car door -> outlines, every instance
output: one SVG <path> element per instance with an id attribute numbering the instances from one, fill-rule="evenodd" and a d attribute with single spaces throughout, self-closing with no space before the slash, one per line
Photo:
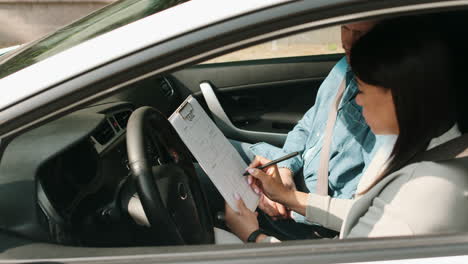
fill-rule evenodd
<path id="1" fill-rule="evenodd" d="M 232 139 L 253 143 L 263 141 L 279 146 L 283 144 L 286 137 L 286 133 L 294 127 L 308 109 L 314 105 L 316 95 L 320 85 L 336 62 L 343 57 L 341 46 L 340 28 L 336 26 L 307 32 L 284 38 L 274 40 L 206 61 L 192 67 L 176 72 L 173 76 L 178 85 L 187 88 L 200 102 L 204 103 L 206 108 L 225 135 Z"/>
<path id="2" fill-rule="evenodd" d="M 434 258 L 432 263 L 442 263 L 439 256 L 451 256 L 452 263 L 466 263 L 466 253 L 468 249 L 466 234 L 438 235 L 427 237 L 363 239 L 288 242 L 272 245 L 257 244 L 253 245 L 246 245 L 166 247 L 132 247 L 100 248 L 64 246 L 33 241 L 5 232 L 0 239 L 4 243 L 0 250 L 3 262 L 70 263 L 225 263 L 354 263 L 361 261 L 368 263 L 380 260 L 388 260 L 392 263 L 411 263 L 408 258 Z M 132 77 L 129 73 L 118 71 L 120 65 L 132 59 L 147 62 L 142 58 L 148 58 L 148 53 L 134 53 L 131 58 L 123 58 L 94 71 L 89 71 L 43 93 L 49 98 L 45 103 L 40 101 L 40 96 L 33 97 L 23 103 L 35 108 L 35 112 L 43 115 L 58 111 L 60 105 L 75 106 L 91 93 L 102 97 L 113 88 Z M 333 16 L 344 15 L 353 12 L 366 12 L 373 9 L 391 7 L 393 2 L 396 6 L 409 5 L 418 1 L 341 1 L 347 3 L 346 8 L 339 9 L 340 5 L 336 6 L 337 11 Z M 21 128 L 28 120 L 19 115 L 27 111 L 22 111 L 20 103 L 13 113 L 5 113 L 2 120 L 12 120 L 16 121 L 10 127 L 2 126 L 2 144 L 9 139 L 7 135 L 15 135 L 13 129 Z M 175 44 L 180 43 L 190 47 L 188 38 L 174 41 L 154 48 L 152 56 L 156 57 L 164 47 L 171 47 L 175 53 L 180 51 Z M 335 6 L 337 1 L 295 1 L 298 5 L 331 3 Z M 389 13 L 398 10 L 384 10 L 379 13 L 362 13 L 357 18 Z M 184 81 L 189 88 L 199 86 L 201 82 L 188 83 Z M 162 55 L 161 64 L 149 68 L 145 73 L 153 68 L 166 66 Z M 316 11 L 326 17 L 332 15 L 327 14 L 322 7 Z M 217 94 L 227 94 L 231 92 L 221 87 Z M 73 94 L 71 88 L 81 87 L 80 93 Z M 67 90 L 66 96 L 59 97 L 58 91 Z M 178 72 L 174 76 L 176 81 L 183 81 Z M 280 94 L 289 100 L 286 90 Z M 310 16 L 302 5 L 300 11 Z M 334 21 L 348 20 L 352 17 L 344 17 Z M 195 94 L 201 100 L 203 95 L 199 92 Z M 223 105 L 224 109 L 232 116 L 227 106 Z M 425 259 L 419 263 L 429 263 L 430 259 Z M 243 63 L 255 65 L 254 61 L 248 61 Z M 109 78 L 112 74 L 123 78 Z M 98 81 L 105 80 L 111 82 L 103 84 Z M 413 13 L 418 7 L 410 6 Z M 28 119 L 39 118 L 30 114 Z M 52 100 L 58 98 L 62 100 L 58 103 Z M 135 65 L 131 72 L 138 72 Z M 90 88 L 88 94 L 83 87 Z M 448 2 L 457 2 L 461 5 L 461 1 L 444 1 Z M 191 68 L 204 67 L 201 64 Z M 365 5 L 352 4 L 365 2 Z M 213 43 L 211 34 L 208 39 Z M 46 103 L 47 107 L 38 108 Z M 199 43 L 191 46 L 200 47 Z M 432 1 L 421 1 L 425 4 Z M 60 110 L 57 115 L 66 111 Z M 380 6 L 378 2 L 386 2 Z M 95 74 L 99 69 L 101 74 Z M 278 74 L 272 71 L 268 74 Z M 280 61 L 284 59 L 271 59 Z M 246 69 L 245 74 L 250 73 Z"/>

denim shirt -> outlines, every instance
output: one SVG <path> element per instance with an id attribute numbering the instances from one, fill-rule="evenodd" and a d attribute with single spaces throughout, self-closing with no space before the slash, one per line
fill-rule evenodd
<path id="1" fill-rule="evenodd" d="M 329 172 L 329 195 L 334 198 L 351 199 L 355 192 L 362 173 L 366 165 L 370 162 L 376 146 L 376 138 L 366 123 L 361 113 L 362 109 L 354 100 L 358 90 L 354 75 L 349 69 L 347 61 L 344 57 L 335 66 L 320 86 L 314 106 L 308 110 L 292 131 L 289 132 L 285 143 L 282 149 L 263 142 L 252 145 L 250 149 L 253 153 L 270 159 L 274 159 L 286 154 L 297 151 L 302 154 L 280 163 L 278 167 L 286 167 L 292 170 L 295 174 L 302 169 L 306 185 L 310 192 L 315 192 L 321 149 L 330 107 L 335 100 L 341 82 L 346 78 L 346 88 L 338 108 L 338 113 L 333 132 L 332 144 L 330 149 Z"/>

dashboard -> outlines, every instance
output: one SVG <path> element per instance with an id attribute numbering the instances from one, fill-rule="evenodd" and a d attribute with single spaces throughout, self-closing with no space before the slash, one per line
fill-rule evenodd
<path id="1" fill-rule="evenodd" d="M 39 189 L 43 190 L 43 194 L 38 197 L 39 206 L 47 217 L 52 237 L 59 243 L 74 243 L 73 239 L 80 237 L 80 243 L 88 244 L 87 237 L 93 236 L 98 221 L 105 223 L 107 211 L 113 206 L 119 206 L 110 204 L 114 202 L 120 185 L 130 176 L 128 164 L 125 140 L 126 124 L 133 110 L 131 105 L 123 103 L 118 103 L 111 105 L 102 105 L 96 112 L 100 117 L 99 124 L 86 135 L 58 155 L 44 162 L 38 170 L 37 175 Z M 75 234 L 68 232 L 67 229 L 72 230 Z M 69 235 L 64 237 L 64 233 Z"/>
<path id="2" fill-rule="evenodd" d="M 123 206 L 119 197 L 122 192 L 132 192 L 125 183 L 132 180 L 128 164 L 126 145 L 126 128 L 128 120 L 133 110 L 140 106 L 147 105 L 155 107 L 166 115 L 171 114 L 183 99 L 166 76 L 146 80 L 123 92 L 29 131 L 15 138 L 6 148 L 0 164 L 0 188 L 8 190 L 0 192 L 0 207 L 5 216 L 0 219 L 0 228 L 37 240 L 69 245 L 103 246 L 122 245 L 122 241 L 135 244 L 135 237 L 145 238 L 135 234 L 142 230 L 128 228 L 130 220 L 121 212 Z M 21 194 L 34 193 L 38 195 L 25 195 L 14 201 L 15 206 L 10 206 L 11 199 Z"/>

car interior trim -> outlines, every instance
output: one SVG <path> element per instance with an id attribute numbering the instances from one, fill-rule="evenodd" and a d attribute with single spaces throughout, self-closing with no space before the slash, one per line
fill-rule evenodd
<path id="1" fill-rule="evenodd" d="M 266 82 L 251 84 L 240 85 L 236 86 L 224 87 L 220 87 L 215 90 L 221 93 L 236 91 L 240 91 L 244 90 L 260 88 L 265 87 L 265 90 L 267 87 L 276 86 L 281 86 L 291 84 L 295 84 L 308 83 L 316 81 L 321 81 L 325 77 L 310 77 L 312 78 L 308 78 L 289 80 L 276 81 L 270 82 Z M 201 92 L 201 91 L 197 92 L 192 93 L 196 96 L 197 96 L 202 93 Z M 212 89 L 214 90 L 213 86 Z"/>
<path id="2" fill-rule="evenodd" d="M 200 87 L 201 91 L 216 124 L 224 133 L 226 137 L 235 139 L 242 138 L 248 138 L 253 139 L 257 141 L 261 141 L 266 139 L 276 145 L 282 145 L 286 139 L 287 134 L 273 133 L 250 131 L 237 128 L 230 120 L 226 114 L 217 97 L 212 86 L 207 82 L 201 82 Z"/>

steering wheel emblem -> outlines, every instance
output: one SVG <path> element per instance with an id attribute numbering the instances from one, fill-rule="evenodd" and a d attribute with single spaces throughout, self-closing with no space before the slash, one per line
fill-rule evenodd
<path id="1" fill-rule="evenodd" d="M 178 190 L 179 196 L 182 200 L 186 200 L 188 198 L 188 194 L 184 184 L 182 183 L 178 183 Z"/>

